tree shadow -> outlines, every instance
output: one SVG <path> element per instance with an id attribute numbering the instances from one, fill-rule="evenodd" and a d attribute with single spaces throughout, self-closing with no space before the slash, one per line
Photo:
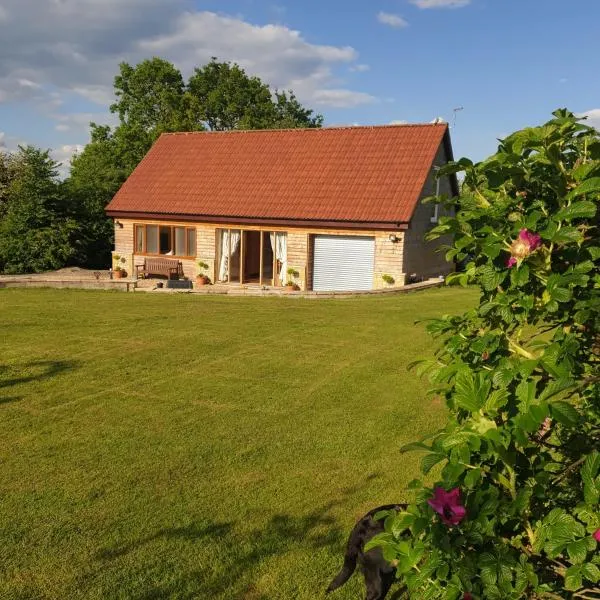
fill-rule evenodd
<path id="1" fill-rule="evenodd" d="M 19 401 L 24 397 L 20 396 L 12 396 L 10 397 L 6 397 L 0 398 L 0 405 L 7 404 L 13 402 Z"/>
<path id="2" fill-rule="evenodd" d="M 37 361 L 33 361 L 17 366 L 0 365 L 0 389 L 10 387 L 35 381 L 41 381 L 49 379 L 62 373 L 76 369 L 79 365 L 78 361 L 68 360 L 57 361 L 51 360 L 41 360 Z M 17 397 L 6 399 L 0 399 L 0 404 L 20 399 Z M 30 374 L 24 375 L 18 375 L 21 371 L 34 371 Z M 16 372 L 17 376 L 9 376 Z"/>
<path id="3" fill-rule="evenodd" d="M 243 592 L 238 589 L 238 595 L 231 595 L 236 583 L 246 579 L 246 572 L 255 568 L 264 561 L 292 550 L 299 545 L 317 550 L 321 548 L 339 544 L 347 534 L 328 513 L 338 502 L 332 502 L 306 515 L 299 517 L 282 514 L 273 515 L 264 528 L 256 529 L 242 537 L 233 533 L 231 523 L 215 524 L 212 530 L 229 534 L 223 541 L 231 551 L 216 557 L 210 569 L 196 570 L 187 573 L 182 577 L 167 584 L 155 586 L 135 596 L 135 600 L 156 600 L 170 597 L 175 594 L 181 599 L 209 598 L 228 593 L 227 597 L 260 600 L 267 597 L 258 594 L 251 584 Z M 179 535 L 177 531 L 162 530 L 161 534 L 170 537 Z M 320 531 L 324 526 L 327 531 Z"/>
<path id="4" fill-rule="evenodd" d="M 130 596 L 133 600 L 155 600 L 172 597 L 187 600 L 199 598 L 213 598 L 218 596 L 251 600 L 266 600 L 252 582 L 248 572 L 256 570 L 262 563 L 272 558 L 291 552 L 300 547 L 317 551 L 324 548 L 339 548 L 339 569 L 343 562 L 343 549 L 351 529 L 346 525 L 341 526 L 331 514 L 332 509 L 346 504 L 349 497 L 364 487 L 365 483 L 376 478 L 381 474 L 373 474 L 368 476 L 363 484 L 357 484 L 343 490 L 341 497 L 300 516 L 279 513 L 272 515 L 264 526 L 240 534 L 236 526 L 244 524 L 235 521 L 206 524 L 193 523 L 184 527 L 163 528 L 148 536 L 131 543 L 101 550 L 96 555 L 96 560 L 105 561 L 117 559 L 142 546 L 161 538 L 189 540 L 194 543 L 202 543 L 203 539 L 219 540 L 219 548 L 211 562 L 198 569 L 191 570 L 162 583 L 154 583 L 146 589 Z M 398 589 L 389 600 L 405 598 Z M 331 574 L 331 579 L 336 575 L 338 565 Z M 330 579 L 322 582 L 323 591 Z"/>
<path id="5" fill-rule="evenodd" d="M 218 537 L 227 535 L 233 526 L 233 523 L 216 523 L 203 527 L 197 524 L 193 523 L 187 526 L 175 528 L 164 528 L 151 535 L 131 543 L 113 548 L 108 548 L 100 550 L 96 555 L 96 559 L 109 560 L 114 559 L 124 555 L 146 544 L 163 537 L 170 538 L 181 538 L 193 541 L 198 541 L 206 537 Z"/>

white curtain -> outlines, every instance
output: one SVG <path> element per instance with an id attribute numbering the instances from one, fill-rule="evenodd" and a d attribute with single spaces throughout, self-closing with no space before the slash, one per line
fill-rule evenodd
<path id="1" fill-rule="evenodd" d="M 277 261 L 281 262 L 281 270 L 279 276 L 279 285 L 284 285 L 287 281 L 288 277 L 287 272 L 287 233 L 283 232 L 270 233 L 271 246 Z M 274 285 L 278 285 L 276 281 Z"/>
<path id="2" fill-rule="evenodd" d="M 221 253 L 219 265 L 219 281 L 227 281 L 229 274 L 229 255 L 233 255 L 238 249 L 241 238 L 240 230 L 228 231 L 230 230 L 221 230 L 220 249 Z M 231 244 L 230 251 L 229 249 L 230 243 Z"/>

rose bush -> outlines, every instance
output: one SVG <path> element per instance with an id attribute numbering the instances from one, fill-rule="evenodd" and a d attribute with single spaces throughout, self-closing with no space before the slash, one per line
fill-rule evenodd
<path id="1" fill-rule="evenodd" d="M 420 374 L 428 374 L 434 386 L 432 391 L 445 398 L 449 413 L 446 427 L 428 438 L 405 446 L 402 451 L 424 451 L 421 468 L 425 476 L 435 467 L 439 476 L 431 489 L 418 480 L 411 483 L 416 499 L 404 513 L 382 513 L 386 529 L 367 546 L 381 546 L 386 559 L 393 562 L 412 599 L 439 599 L 600 598 L 600 393 L 598 328 L 600 317 L 600 240 L 597 209 L 600 196 L 600 136 L 567 110 L 558 110 L 546 125 L 521 130 L 502 140 L 497 153 L 477 165 L 464 158 L 439 170 L 439 177 L 465 172 L 460 197 L 434 199 L 456 209 L 455 216 L 441 218 L 430 237 L 452 234 L 453 241 L 446 258 L 467 264 L 464 270 L 449 277 L 449 283 L 478 286 L 481 291 L 478 307 L 460 316 L 446 316 L 428 323 L 428 330 L 443 341 L 435 357 L 414 365 Z"/>

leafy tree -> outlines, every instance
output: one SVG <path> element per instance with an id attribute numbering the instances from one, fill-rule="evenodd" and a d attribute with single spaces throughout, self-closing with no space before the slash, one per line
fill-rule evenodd
<path id="1" fill-rule="evenodd" d="M 4 216 L 0 222 L 0 266 L 6 273 L 17 273 L 36 272 L 63 267 L 73 254 L 71 237 L 77 228 L 75 221 L 68 217 L 69 209 L 57 175 L 57 165 L 50 157 L 49 152 L 28 146 L 20 148 L 14 161 L 21 166 L 6 188 L 6 208 Z"/>
<path id="2" fill-rule="evenodd" d="M 302 106 L 292 91 L 287 92 L 281 92 L 277 91 L 275 95 L 276 101 L 275 106 L 276 118 L 273 124 L 273 128 L 318 128 L 322 126 L 323 122 L 323 117 L 320 113 L 313 116 L 313 111 Z"/>
<path id="3" fill-rule="evenodd" d="M 20 156 L 12 153 L 6 152 L 0 150 L 0 219 L 2 219 L 8 207 L 8 188 L 17 175 L 22 161 L 19 160 Z"/>
<path id="4" fill-rule="evenodd" d="M 404 513 L 385 513 L 385 532 L 367 546 L 380 545 L 387 560 L 394 561 L 411 597 L 437 599 L 597 598 L 600 578 L 600 342 L 600 245 L 598 209 L 600 198 L 600 135 L 564 109 L 545 125 L 516 132 L 502 142 L 496 154 L 477 165 L 465 158 L 440 169 L 439 176 L 465 171 L 464 184 L 459 198 L 435 200 L 459 206 L 455 217 L 443 217 L 430 236 L 455 235 L 447 259 L 469 260 L 465 272 L 450 277 L 451 282 L 480 287 L 479 306 L 458 317 L 446 316 L 431 322 L 427 328 L 443 342 L 434 359 L 419 362 L 418 368 L 430 376 L 436 393 L 445 397 L 449 413 L 447 425 L 432 436 L 403 448 L 424 452 L 421 468 L 425 476 L 437 465 L 442 468 L 432 487 L 417 479 L 409 486 L 416 491 L 416 499 Z"/>
<path id="5" fill-rule="evenodd" d="M 257 77 L 248 75 L 238 64 L 225 62 L 219 62 L 214 57 L 209 63 L 201 68 L 196 68 L 188 83 L 187 92 L 188 113 L 198 126 L 206 125 L 211 130 L 220 131 L 234 129 L 257 129 L 291 127 L 320 127 L 323 120 L 321 115 L 313 116 L 313 111 L 302 107 L 293 93 L 277 92 L 273 93 L 270 88 Z"/>
<path id="6" fill-rule="evenodd" d="M 65 192 L 71 200 L 71 213 L 78 225 L 78 232 L 74 239 L 74 251 L 73 260 L 75 264 L 92 268 L 100 268 L 110 263 L 110 255 L 113 243 L 113 226 L 112 219 L 107 218 L 104 210 L 127 176 L 128 170 L 123 165 L 127 162 L 121 157 L 118 144 L 109 127 L 92 124 L 92 139 L 83 152 L 72 159 L 70 176 L 65 183 Z"/>

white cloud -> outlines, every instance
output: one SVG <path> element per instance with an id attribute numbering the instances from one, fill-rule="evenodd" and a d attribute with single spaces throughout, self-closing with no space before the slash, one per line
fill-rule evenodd
<path id="1" fill-rule="evenodd" d="M 3 21 L 8 21 L 9 16 L 7 10 L 1 6 L 0 7 L 0 22 Z"/>
<path id="2" fill-rule="evenodd" d="M 309 102 L 314 101 L 318 92 L 335 82 L 332 70 L 336 64 L 351 62 L 357 58 L 357 52 L 350 46 L 315 45 L 306 41 L 299 32 L 280 25 L 255 26 L 239 19 L 208 12 L 187 12 L 177 18 L 170 33 L 139 41 L 138 47 L 143 55 L 160 55 L 174 60 L 184 73 L 190 73 L 194 66 L 204 64 L 213 56 L 237 62 L 250 73 L 256 74 L 272 86 L 281 89 L 292 88 L 303 101 Z"/>
<path id="3" fill-rule="evenodd" d="M 47 0 L 2 0 L 11 17 L 10 27 L 0 20 L 0 102 L 19 101 L 29 99 L 41 104 L 50 91 L 63 97 L 73 94 L 105 107 L 113 100 L 112 83 L 120 61 L 124 60 L 134 64 L 155 54 L 173 62 L 187 77 L 195 67 L 206 63 L 212 56 L 236 62 L 274 87 L 294 90 L 301 101 L 309 105 L 318 99 L 322 106 L 328 91 L 335 92 L 344 85 L 335 75 L 336 68 L 355 61 L 359 56 L 353 47 L 310 43 L 300 32 L 283 25 L 255 25 L 236 17 L 205 11 L 185 11 L 186 0 Z M 369 94 L 345 90 L 345 94 L 363 98 Z M 19 85 L 19 81 L 34 85 Z"/>
<path id="4" fill-rule="evenodd" d="M 91 122 L 101 125 L 106 124 L 116 125 L 116 116 L 106 112 L 100 112 L 96 113 L 88 112 L 82 113 L 58 114 L 54 114 L 50 117 L 56 121 L 55 130 L 63 132 L 85 132 L 89 131 L 89 126 Z"/>
<path id="5" fill-rule="evenodd" d="M 600 108 L 596 108 L 598 109 L 593 109 L 589 110 L 577 115 L 579 117 L 586 117 L 584 124 L 588 125 L 597 129 L 600 130 Z"/>
<path id="6" fill-rule="evenodd" d="M 370 65 L 366 64 L 357 64 L 349 67 L 349 71 L 354 72 L 365 72 L 370 70 Z"/>
<path id="7" fill-rule="evenodd" d="M 6 147 L 5 138 L 6 137 L 5 133 L 0 131 L 0 148 L 2 148 Z"/>
<path id="8" fill-rule="evenodd" d="M 400 16 L 395 14 L 394 14 L 381 11 L 377 14 L 377 18 L 380 23 L 388 25 L 392 27 L 399 28 L 403 28 L 408 26 L 408 22 Z"/>
<path id="9" fill-rule="evenodd" d="M 348 108 L 375 102 L 377 99 L 370 94 L 341 89 L 324 89 L 320 90 L 316 90 L 313 95 L 313 102 L 318 106 L 330 106 L 338 108 Z"/>
<path id="10" fill-rule="evenodd" d="M 410 0 L 412 4 L 414 4 L 422 9 L 447 8 L 458 8 L 466 6 L 470 4 L 471 0 Z"/>
<path id="11" fill-rule="evenodd" d="M 393 125 L 404 125 L 408 124 L 408 121 L 406 120 L 393 120 L 388 124 Z"/>

